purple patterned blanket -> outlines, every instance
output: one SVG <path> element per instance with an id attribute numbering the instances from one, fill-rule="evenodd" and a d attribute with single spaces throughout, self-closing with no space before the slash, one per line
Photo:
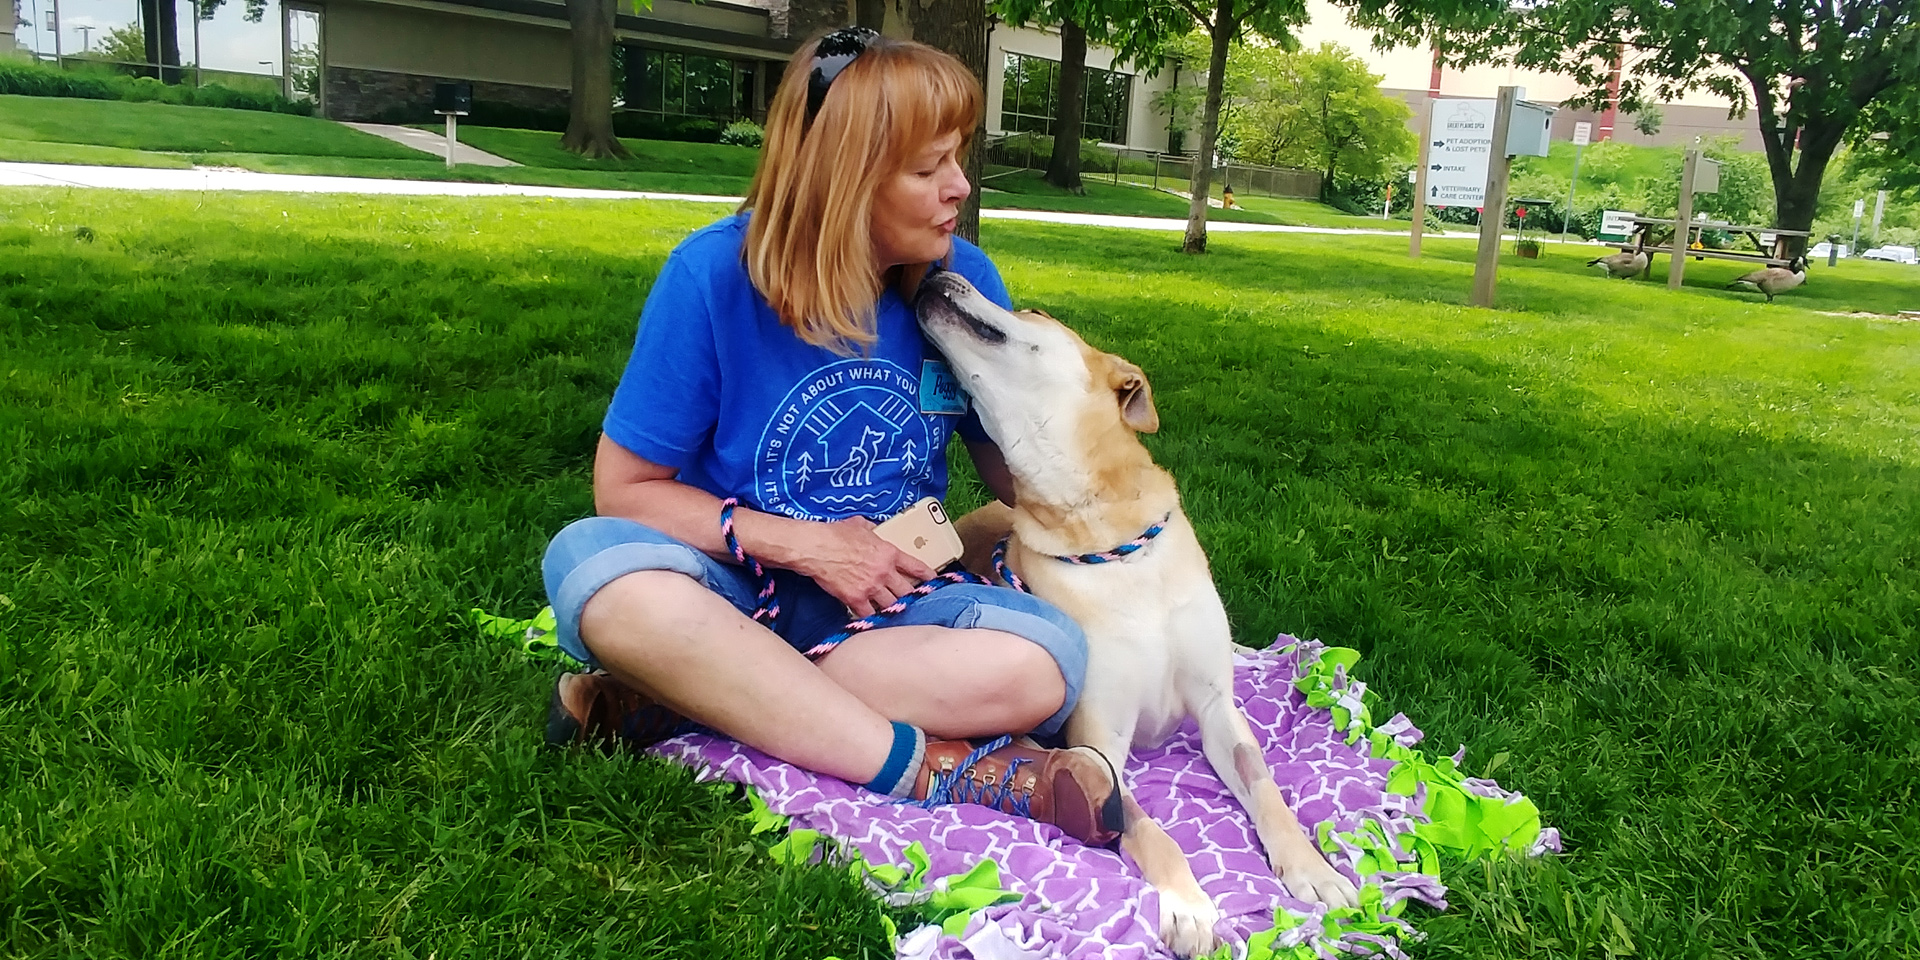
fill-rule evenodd
<path id="1" fill-rule="evenodd" d="M 1161 747 L 1132 755 L 1124 774 L 1139 802 L 1187 851 L 1196 876 L 1224 915 L 1217 929 L 1232 956 L 1250 959 L 1330 957 L 1338 953 L 1403 956 L 1398 941 L 1418 934 L 1399 916 L 1409 901 L 1444 910 L 1444 888 L 1437 876 L 1440 851 L 1471 858 L 1506 849 L 1536 854 L 1560 848 L 1556 831 L 1542 828 L 1535 805 L 1489 781 L 1467 778 L 1456 769 L 1463 753 L 1433 761 L 1413 748 L 1422 735 L 1400 714 L 1376 726 L 1364 684 L 1346 675 L 1358 654 L 1282 635 L 1266 655 L 1236 657 L 1235 692 L 1264 747 L 1283 794 L 1338 868 L 1362 886 L 1362 907 L 1332 912 L 1291 898 L 1267 866 L 1249 819 L 1206 762 L 1191 722 Z M 960 958 L 1141 958 L 1169 956 L 1157 938 L 1158 896 L 1122 853 L 1084 847 L 1049 826 L 964 804 L 927 809 L 893 803 L 836 779 L 814 775 L 721 737 L 693 733 L 661 744 L 655 751 L 715 777 L 748 784 L 812 851 L 814 833 L 830 839 L 829 854 L 864 863 L 894 904 L 924 900 L 937 890 L 950 907 L 944 923 L 908 932 L 897 941 L 901 956 Z M 983 884 L 986 897 L 956 900 L 950 888 Z"/>

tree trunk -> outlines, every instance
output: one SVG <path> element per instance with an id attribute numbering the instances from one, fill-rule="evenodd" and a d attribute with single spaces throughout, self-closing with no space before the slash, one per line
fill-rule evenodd
<path id="1" fill-rule="evenodd" d="M 986 5 L 975 0 L 911 0 L 909 17 L 914 39 L 954 55 L 979 79 L 984 87 L 987 82 L 987 34 Z M 973 136 L 973 146 L 966 159 L 966 172 L 972 188 L 960 214 L 957 233 L 969 241 L 978 243 L 979 223 L 979 185 L 986 138 L 984 112 Z"/>
<path id="2" fill-rule="evenodd" d="M 1754 91 L 1760 131 L 1767 158 L 1776 200 L 1775 226 L 1782 229 L 1810 231 L 1817 212 L 1817 204 L 1826 169 L 1846 130 L 1857 116 L 1857 109 L 1807 117 L 1802 128 L 1791 128 L 1780 122 L 1770 85 L 1749 75 L 1748 79 Z M 1782 237 L 1787 256 L 1803 255 L 1814 238 Z M 1792 162 L 1797 140 L 1799 149 L 1799 168 L 1795 169 Z"/>
<path id="3" fill-rule="evenodd" d="M 141 0 L 141 11 L 145 26 L 143 38 L 148 67 L 142 71 L 143 75 L 155 77 L 167 83 L 178 83 L 181 75 L 178 36 L 176 0 Z"/>
<path id="4" fill-rule="evenodd" d="M 1332 186 L 1335 170 L 1335 162 L 1334 157 L 1330 155 L 1327 161 L 1320 186 L 1319 197 L 1321 203 L 1331 203 Z"/>
<path id="5" fill-rule="evenodd" d="M 1212 43 L 1206 92 L 1202 115 L 1201 138 L 1190 183 L 1191 197 L 1188 223 L 1183 243 L 1183 252 L 1205 253 L 1207 244 L 1206 227 L 1213 158 L 1216 145 L 1229 48 L 1239 25 L 1232 12 L 1236 0 L 1216 0 L 1215 17 L 1210 29 Z"/>
<path id="6" fill-rule="evenodd" d="M 1084 194 L 1085 189 L 1082 182 L 1080 146 L 1084 121 L 1087 38 L 1085 28 L 1071 20 L 1063 20 L 1061 27 L 1061 53 L 1053 148 L 1044 178 L 1049 183 L 1077 194 Z"/>
<path id="7" fill-rule="evenodd" d="M 855 21 L 856 25 L 872 29 L 878 32 L 883 30 L 885 18 L 885 0 L 856 0 L 855 7 Z"/>
<path id="8" fill-rule="evenodd" d="M 1799 165 L 1786 179 L 1775 177 L 1776 224 L 1780 229 L 1810 231 L 1817 212 L 1817 205 L 1826 169 L 1843 136 L 1845 125 L 1834 125 L 1829 122 L 1812 121 L 1801 131 Z M 1803 254 L 1812 238 L 1788 237 L 1788 256 Z"/>
<path id="9" fill-rule="evenodd" d="M 616 0 L 567 0 L 570 27 L 571 71 L 569 124 L 560 144 L 564 149 L 590 159 L 625 158 L 631 155 L 614 135 L 612 123 L 613 90 L 612 62 Z"/>

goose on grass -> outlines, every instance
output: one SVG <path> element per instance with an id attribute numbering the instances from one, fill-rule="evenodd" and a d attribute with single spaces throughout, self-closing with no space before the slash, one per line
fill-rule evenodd
<path id="1" fill-rule="evenodd" d="M 1728 283 L 1727 289 L 1743 288 L 1757 290 L 1765 295 L 1768 302 L 1772 302 L 1776 294 L 1801 286 L 1806 277 L 1807 262 L 1805 256 L 1796 256 L 1789 263 L 1789 267 L 1769 267 L 1751 272 Z"/>

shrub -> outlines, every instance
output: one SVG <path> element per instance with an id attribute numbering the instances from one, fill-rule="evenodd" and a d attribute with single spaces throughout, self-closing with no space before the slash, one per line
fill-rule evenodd
<path id="1" fill-rule="evenodd" d="M 111 82 L 101 77 L 71 74 L 42 67 L 31 63 L 0 60 L 0 94 L 52 97 L 66 97 L 109 100 L 121 98 Z"/>
<path id="2" fill-rule="evenodd" d="M 759 148 L 764 144 L 765 132 L 761 126 L 749 120 L 737 120 L 725 127 L 721 133 L 718 142 L 722 144 Z"/>
<path id="3" fill-rule="evenodd" d="M 614 114 L 614 128 L 617 135 L 626 138 L 708 143 L 718 143 L 726 125 L 725 121 L 715 118 L 658 115 L 631 111 L 621 111 Z"/>
<path id="4" fill-rule="evenodd" d="M 166 103 L 179 105 L 216 107 L 311 116 L 313 106 L 310 101 L 290 101 L 277 95 L 241 91 L 214 84 L 196 88 L 185 84 L 166 84 L 155 78 L 70 73 L 35 64 L 0 61 L 0 94 Z"/>

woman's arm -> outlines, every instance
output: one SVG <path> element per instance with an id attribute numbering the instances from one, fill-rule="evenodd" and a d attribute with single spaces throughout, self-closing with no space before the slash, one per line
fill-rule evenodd
<path id="1" fill-rule="evenodd" d="M 966 446 L 979 476 L 996 499 L 1010 506 L 1015 504 L 1014 484 L 1003 454 L 996 444 L 988 440 L 979 441 L 965 440 Z"/>
<path id="2" fill-rule="evenodd" d="M 843 602 L 855 616 L 867 616 L 936 574 L 929 566 L 873 534 L 874 524 L 862 518 L 822 523 L 780 517 L 741 507 L 734 511 L 735 535 L 743 550 L 766 565 L 794 570 L 818 582 L 827 592 Z M 711 494 L 676 480 L 677 470 L 641 458 L 603 435 L 596 452 L 593 481 L 596 514 L 632 519 L 682 541 L 720 560 L 733 561 L 719 528 L 720 499 Z"/>

